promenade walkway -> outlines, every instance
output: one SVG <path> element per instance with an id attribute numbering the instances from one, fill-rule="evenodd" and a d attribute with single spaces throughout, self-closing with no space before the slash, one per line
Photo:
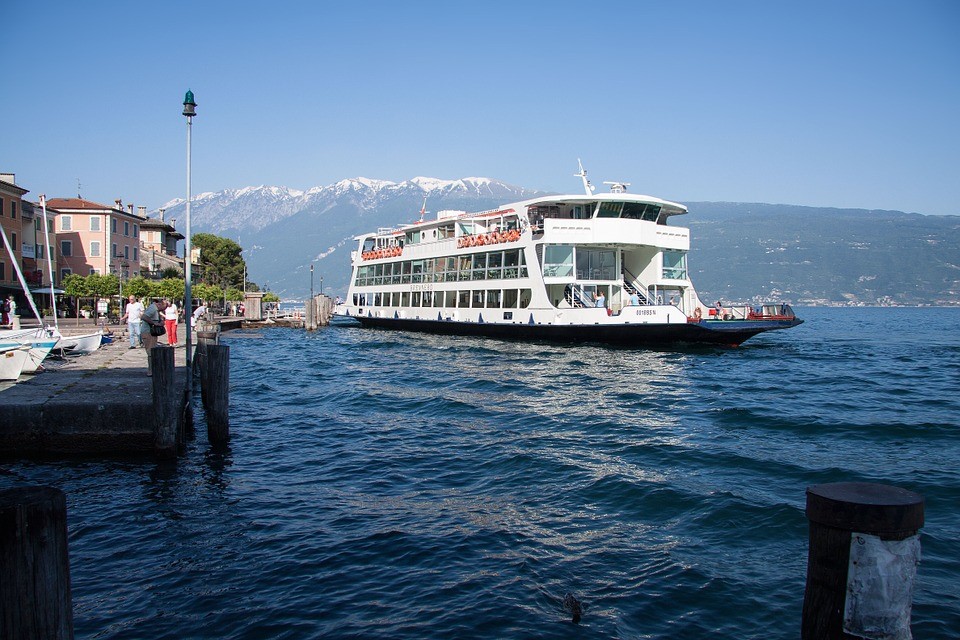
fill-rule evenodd
<path id="1" fill-rule="evenodd" d="M 153 451 L 152 378 L 147 376 L 147 355 L 142 348 L 130 349 L 124 332 L 113 326 L 115 341 L 90 354 L 59 359 L 47 358 L 44 363 L 45 371 L 34 375 L 22 375 L 17 382 L 0 382 L 0 455 L 84 452 L 97 453 Z M 185 373 L 185 348 L 174 348 L 178 389 L 183 387 Z M 65 322 L 60 329 L 65 334 L 90 332 L 93 325 L 74 327 Z"/>

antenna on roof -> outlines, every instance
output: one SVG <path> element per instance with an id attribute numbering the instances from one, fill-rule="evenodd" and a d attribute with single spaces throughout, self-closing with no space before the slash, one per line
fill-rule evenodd
<path id="1" fill-rule="evenodd" d="M 79 178 L 77 178 L 77 183 L 78 199 L 82 199 L 81 194 L 80 196 L 81 190 L 81 183 Z"/>
<path id="2" fill-rule="evenodd" d="M 582 179 L 586 195 L 591 195 L 595 189 L 586 176 L 586 171 L 585 171 L 579 158 L 578 159 L 579 173 L 574 175 Z"/>
<path id="3" fill-rule="evenodd" d="M 619 182 L 608 182 L 606 181 L 602 184 L 610 185 L 610 192 L 617 194 L 626 192 L 626 187 L 630 186 L 631 183 Z"/>

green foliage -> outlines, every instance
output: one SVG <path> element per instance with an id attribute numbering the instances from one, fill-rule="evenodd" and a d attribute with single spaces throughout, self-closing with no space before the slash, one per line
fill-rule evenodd
<path id="1" fill-rule="evenodd" d="M 200 249 L 200 269 L 202 281 L 209 284 L 216 284 L 222 287 L 242 287 L 244 278 L 245 262 L 242 257 L 242 247 L 232 240 L 207 233 L 199 233 L 192 236 L 192 245 Z"/>
<path id="2" fill-rule="evenodd" d="M 90 295 L 90 291 L 87 282 L 86 278 L 77 274 L 71 273 L 63 278 L 62 283 L 62 287 L 66 295 L 76 298 L 82 297 Z"/>
<path id="3" fill-rule="evenodd" d="M 164 279 L 170 279 L 183 278 L 184 274 L 183 274 L 182 270 L 176 267 L 168 267 L 163 269 L 160 275 Z"/>
<path id="4" fill-rule="evenodd" d="M 172 300 L 183 300 L 185 293 L 185 282 L 181 279 L 165 278 L 159 282 L 159 297 L 166 298 Z"/>
<path id="5" fill-rule="evenodd" d="M 237 288 L 232 287 L 226 290 L 226 300 L 233 302 L 238 302 L 243 300 L 244 296 L 243 292 Z"/>
<path id="6" fill-rule="evenodd" d="M 196 298 L 208 303 L 214 301 L 223 299 L 223 290 L 216 286 L 200 282 L 192 286 L 192 295 Z"/>
<path id="7" fill-rule="evenodd" d="M 114 274 L 91 274 L 86 277 L 89 294 L 98 299 L 100 298 L 114 296 L 119 294 L 119 278 Z"/>
<path id="8" fill-rule="evenodd" d="M 137 276 L 125 282 L 124 283 L 124 295 L 133 295 L 140 299 L 150 295 L 151 285 L 149 281 L 141 276 Z"/>
<path id="9" fill-rule="evenodd" d="M 268 292 L 263 295 L 262 302 L 279 302 L 280 300 L 279 296 L 272 292 Z"/>

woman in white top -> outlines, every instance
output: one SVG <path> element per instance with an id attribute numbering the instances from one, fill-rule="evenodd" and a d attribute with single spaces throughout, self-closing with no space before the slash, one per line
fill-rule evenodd
<path id="1" fill-rule="evenodd" d="M 177 343 L 177 332 L 178 310 L 177 306 L 172 301 L 168 300 L 168 305 L 164 311 L 164 315 L 168 344 L 175 347 Z"/>

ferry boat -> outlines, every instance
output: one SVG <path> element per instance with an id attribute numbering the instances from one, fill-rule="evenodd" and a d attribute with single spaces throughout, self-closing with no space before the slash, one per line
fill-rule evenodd
<path id="1" fill-rule="evenodd" d="M 439 211 L 435 220 L 424 220 L 424 209 L 416 223 L 357 236 L 357 249 L 351 253 L 352 277 L 347 297 L 336 307 L 336 315 L 352 318 L 367 327 L 530 340 L 607 343 L 632 346 L 678 343 L 702 343 L 736 346 L 758 333 L 794 327 L 801 323 L 788 304 L 778 302 L 729 305 L 703 303 L 689 278 L 690 229 L 668 224 L 673 217 L 688 213 L 684 205 L 650 196 L 627 193 L 628 183 L 610 183 L 610 193 L 596 193 L 580 164 L 584 194 L 543 196 L 481 212 Z"/>

